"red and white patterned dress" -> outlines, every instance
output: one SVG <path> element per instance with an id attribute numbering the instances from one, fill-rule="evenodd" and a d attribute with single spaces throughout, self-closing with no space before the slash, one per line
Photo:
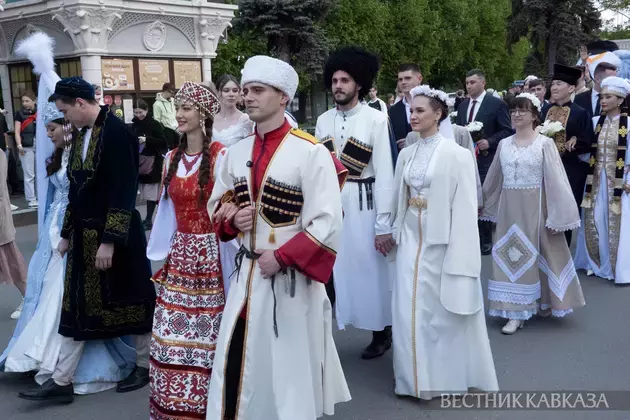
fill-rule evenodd
<path id="1" fill-rule="evenodd" d="M 205 419 L 208 390 L 217 340 L 225 301 L 219 254 L 219 244 L 205 205 L 198 206 L 198 182 L 199 164 L 189 176 L 174 175 L 169 186 L 169 200 L 173 201 L 178 228 L 173 237 L 169 254 L 162 269 L 155 274 L 153 279 L 159 286 L 153 328 L 151 348 L 150 385 L 150 418 L 156 420 Z M 214 168 L 217 157 L 224 148 L 218 142 L 210 145 L 211 165 L 211 179 L 207 186 L 207 198 L 211 193 L 214 183 Z M 190 160 L 192 156 L 182 156 L 182 160 Z"/>

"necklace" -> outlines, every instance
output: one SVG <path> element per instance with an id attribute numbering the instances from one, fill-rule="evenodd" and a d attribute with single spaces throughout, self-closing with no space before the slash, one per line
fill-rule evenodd
<path id="1" fill-rule="evenodd" d="M 202 155 L 201 153 L 197 153 L 192 159 L 193 160 L 188 161 L 188 154 L 184 153 L 182 161 L 186 170 L 186 175 L 188 175 L 192 170 L 194 166 L 201 156 Z"/>

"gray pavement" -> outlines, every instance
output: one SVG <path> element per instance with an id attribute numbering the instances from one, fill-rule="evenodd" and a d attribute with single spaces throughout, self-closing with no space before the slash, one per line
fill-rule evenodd
<path id="1" fill-rule="evenodd" d="M 540 391 L 571 390 L 630 390 L 630 338 L 629 334 L 630 306 L 630 288 L 616 287 L 609 282 L 597 278 L 580 276 L 587 303 L 586 307 L 564 319 L 533 320 L 514 336 L 504 336 L 500 333 L 501 321 L 489 318 L 487 324 L 501 390 Z M 377 360 L 363 361 L 359 357 L 363 348 L 371 339 L 370 333 L 351 329 L 335 333 L 336 343 L 353 398 L 351 402 L 337 406 L 336 416 L 324 417 L 333 420 L 408 420 L 423 419 L 446 420 L 500 419 L 513 420 L 630 420 L 630 412 L 612 411 L 476 411 L 438 410 L 439 402 L 424 403 L 398 398 L 393 394 L 392 352 Z M 22 375 L 0 373 L 0 420 L 44 420 L 61 419 L 106 420 L 148 419 L 148 388 L 129 394 L 118 394 L 112 391 L 96 395 L 77 397 L 72 405 L 50 406 L 19 400 L 16 393 L 31 386 L 32 379 Z M 9 316 L 19 302 L 19 293 L 12 287 L 0 284 L 0 349 L 4 348 L 12 333 L 15 323 Z M 36 229 L 34 225 L 17 228 L 17 244 L 28 262 L 36 246 Z M 484 273 L 488 273 L 490 262 L 489 257 L 484 257 Z"/>

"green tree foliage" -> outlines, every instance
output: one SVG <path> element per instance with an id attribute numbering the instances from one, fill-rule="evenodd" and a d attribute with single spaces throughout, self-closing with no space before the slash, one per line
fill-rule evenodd
<path id="1" fill-rule="evenodd" d="M 630 0 L 600 0 L 599 2 L 601 6 L 608 9 L 617 10 L 625 9 L 630 7 Z"/>
<path id="2" fill-rule="evenodd" d="M 522 77 L 524 62 L 530 48 L 527 40 L 518 38 L 508 50 L 506 20 L 512 12 L 511 0 L 252 0 L 240 0 L 239 13 L 228 43 L 220 45 L 214 65 L 213 74 L 227 71 L 237 75 L 246 58 L 256 53 L 270 53 L 292 63 L 300 72 L 302 90 L 307 89 L 312 78 L 321 74 L 323 62 L 330 49 L 348 45 L 359 45 L 378 54 L 381 60 L 381 69 L 377 85 L 383 95 L 395 92 L 398 65 L 407 62 L 419 63 L 426 83 L 449 90 L 462 89 L 466 72 L 473 68 L 482 68 L 486 73 L 489 85 L 495 88 L 506 88 L 513 80 Z"/>
<path id="3" fill-rule="evenodd" d="M 217 57 L 212 60 L 212 71 L 214 79 L 223 74 L 231 74 L 240 80 L 240 74 L 246 60 L 250 57 L 261 54 L 267 54 L 267 42 L 261 37 L 248 30 L 231 30 L 229 33 L 227 42 L 220 42 L 216 51 Z"/>
<path id="4" fill-rule="evenodd" d="M 276 57 L 293 65 L 301 71 L 303 76 L 316 76 L 322 73 L 322 66 L 328 51 L 328 43 L 326 34 L 320 25 L 334 3 L 334 0 L 240 0 L 239 5 L 239 15 L 237 19 L 237 25 L 242 30 L 248 30 L 266 40 L 267 50 Z"/>
<path id="5" fill-rule="evenodd" d="M 512 0 L 512 13 L 508 19 L 508 39 L 511 44 L 518 42 L 523 37 L 528 37 L 532 50 L 525 65 L 528 70 L 536 70 L 539 75 L 552 73 L 554 64 L 558 62 L 565 64 L 575 64 L 579 47 L 591 40 L 596 36 L 601 23 L 600 14 L 595 5 L 593 0 Z"/>

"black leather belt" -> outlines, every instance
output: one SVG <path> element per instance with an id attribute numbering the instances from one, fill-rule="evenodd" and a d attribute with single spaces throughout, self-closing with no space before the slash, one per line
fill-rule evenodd
<path id="1" fill-rule="evenodd" d="M 368 177 L 370 178 L 358 179 L 348 179 L 347 182 L 357 183 L 359 191 L 359 208 L 361 212 L 363 209 L 363 188 L 365 188 L 367 206 L 367 210 L 371 210 L 374 209 L 373 188 L 375 181 L 375 177 Z"/>

